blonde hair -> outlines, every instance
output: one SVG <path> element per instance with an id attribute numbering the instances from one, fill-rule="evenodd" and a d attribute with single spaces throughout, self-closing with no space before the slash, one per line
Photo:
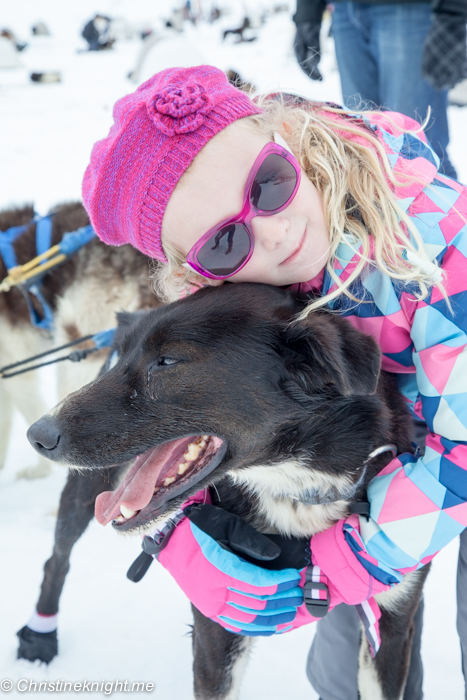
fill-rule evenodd
<path id="1" fill-rule="evenodd" d="M 407 215 L 398 205 L 394 193 L 395 189 L 417 179 L 406 174 L 399 180 L 395 177 L 383 147 L 371 130 L 342 109 L 325 104 L 294 100 L 274 99 L 267 97 L 256 97 L 254 101 L 262 107 L 262 113 L 241 119 L 237 123 L 243 127 L 271 137 L 276 130 L 284 137 L 309 179 L 317 189 L 323 200 L 325 220 L 330 237 L 330 256 L 326 267 L 336 287 L 334 291 L 312 301 L 307 307 L 304 315 L 344 294 L 359 304 L 362 300 L 354 297 L 349 288 L 368 264 L 374 266 L 393 279 L 405 284 L 416 283 L 415 297 L 424 299 L 435 283 L 447 299 L 439 269 L 426 255 L 420 233 Z M 192 271 L 180 267 L 185 261 L 184 256 L 174 246 L 162 243 L 169 263 L 157 266 L 153 280 L 156 292 L 163 300 L 174 301 L 193 284 L 210 282 Z M 338 245 L 344 242 L 358 253 L 359 259 L 348 278 L 343 283 L 332 268 Z M 189 176 L 190 167 L 183 176 Z"/>

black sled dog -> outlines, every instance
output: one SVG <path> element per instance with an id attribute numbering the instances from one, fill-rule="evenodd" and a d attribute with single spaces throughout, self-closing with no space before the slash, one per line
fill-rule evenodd
<path id="1" fill-rule="evenodd" d="M 392 442 L 400 452 L 410 451 L 411 421 L 390 376 L 380 371 L 380 351 L 372 339 L 356 331 L 345 319 L 323 312 L 311 313 L 305 321 L 293 322 L 303 306 L 286 292 L 265 285 L 227 285 L 205 289 L 175 304 L 151 311 L 132 322 L 131 316 L 121 318 L 123 327 L 118 342 L 119 361 L 99 379 L 69 397 L 30 428 L 28 436 L 36 451 L 50 459 L 89 470 L 112 468 L 146 453 L 135 465 L 152 463 L 155 490 L 148 503 L 138 511 L 120 515 L 117 493 L 112 504 L 113 526 L 118 532 L 140 532 L 176 511 L 189 495 L 204 487 L 215 485 L 216 505 L 241 516 L 261 532 L 308 538 L 347 514 L 351 502 L 364 500 L 367 483 L 393 458 L 387 451 L 368 461 L 368 456 L 378 447 Z M 413 633 L 413 620 L 427 572 L 427 567 L 407 576 L 399 586 L 377 597 L 382 609 L 380 650 L 373 661 L 363 634 L 360 657 L 359 686 L 361 700 L 401 700 L 406 680 Z M 252 638 L 232 635 L 194 609 L 194 689 L 197 700 L 232 700 L 238 697 L 241 671 Z M 179 457 L 202 435 L 208 436 L 202 449 L 181 476 L 178 471 Z M 133 466 L 125 478 L 137 483 L 138 471 Z M 166 464 L 163 455 L 174 456 Z"/>
<path id="2" fill-rule="evenodd" d="M 55 328 L 52 332 L 32 326 L 26 301 L 20 290 L 14 287 L 8 292 L 0 293 L 0 367 L 116 325 L 115 313 L 122 310 L 134 311 L 157 306 L 158 301 L 148 285 L 149 259 L 129 245 L 119 247 L 107 246 L 96 238 L 82 248 L 71 258 L 44 276 L 41 285 L 42 296 L 53 314 Z M 38 372 L 30 372 L 0 381 L 0 470 L 3 465 L 9 438 L 13 408 L 17 408 L 30 425 L 47 410 L 40 391 Z M 28 225 L 27 230 L 16 239 L 13 246 L 18 264 L 24 264 L 36 256 L 36 224 L 33 220 L 35 210 L 30 206 L 25 206 L 0 211 L 0 233 L 16 226 Z M 79 364 L 65 363 L 58 364 L 58 383 L 60 399 L 96 377 L 108 352 L 101 349 Z M 52 221 L 51 245 L 59 244 L 65 233 L 74 231 L 89 224 L 89 219 L 81 203 L 75 202 L 54 207 Z M 25 469 L 17 475 L 32 478 L 48 475 L 50 463 L 42 456 L 37 466 Z M 8 275 L 5 264 L 0 254 L 0 282 Z M 43 310 L 37 299 L 31 295 L 31 303 L 39 316 Z"/>

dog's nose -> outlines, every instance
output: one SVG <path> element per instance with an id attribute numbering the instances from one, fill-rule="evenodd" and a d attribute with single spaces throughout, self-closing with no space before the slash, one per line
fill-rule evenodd
<path id="1" fill-rule="evenodd" d="M 27 433 L 28 439 L 34 449 L 41 454 L 48 457 L 52 457 L 51 453 L 57 448 L 60 440 L 60 431 L 56 420 L 50 416 L 43 416 L 30 427 Z"/>

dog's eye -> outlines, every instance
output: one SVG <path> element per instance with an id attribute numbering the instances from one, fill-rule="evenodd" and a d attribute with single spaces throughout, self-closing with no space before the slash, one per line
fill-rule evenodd
<path id="1" fill-rule="evenodd" d="M 158 359 L 156 363 L 156 367 L 163 367 L 175 364 L 179 361 L 178 360 L 173 358 L 163 356 Z"/>
<path id="2" fill-rule="evenodd" d="M 154 372 L 160 371 L 179 362 L 177 359 L 165 356 L 161 356 L 148 368 L 147 375 L 147 380 L 149 384 L 151 376 Z"/>

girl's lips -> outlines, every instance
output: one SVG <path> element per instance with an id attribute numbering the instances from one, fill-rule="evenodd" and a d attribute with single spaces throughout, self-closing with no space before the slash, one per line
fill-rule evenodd
<path id="1" fill-rule="evenodd" d="M 305 240 L 307 232 L 307 228 L 305 226 L 305 230 L 297 247 L 288 258 L 287 258 L 279 265 L 285 265 L 295 261 L 299 256 L 303 247 Z"/>

